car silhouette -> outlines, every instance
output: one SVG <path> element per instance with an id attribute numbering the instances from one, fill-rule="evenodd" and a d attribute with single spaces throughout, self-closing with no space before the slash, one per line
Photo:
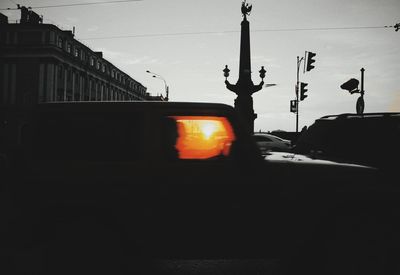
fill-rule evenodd
<path id="1" fill-rule="evenodd" d="M 258 132 L 259 133 L 254 133 L 254 135 L 253 136 L 262 154 L 265 155 L 270 151 L 286 152 L 290 152 L 291 150 L 291 141 L 268 133 L 264 133 Z"/>
<path id="2" fill-rule="evenodd" d="M 286 153 L 270 151 L 264 156 L 267 161 L 274 162 L 289 162 L 296 163 L 300 162 L 317 163 L 326 162 L 344 163 L 354 165 L 360 165 L 372 167 L 381 171 L 394 173 L 399 166 L 396 160 L 400 152 L 400 113 L 390 112 L 385 113 L 345 114 L 331 115 L 324 116 L 318 119 L 304 131 L 294 143 L 290 152 Z"/>

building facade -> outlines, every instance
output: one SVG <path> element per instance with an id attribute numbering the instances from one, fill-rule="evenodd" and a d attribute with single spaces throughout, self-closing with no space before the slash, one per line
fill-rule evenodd
<path id="1" fill-rule="evenodd" d="M 64 101 L 103 101 L 162 100 L 162 98 L 151 96 L 146 92 L 146 87 L 102 57 L 102 52 L 95 52 L 74 38 L 74 32 L 62 30 L 51 24 L 42 24 L 42 19 L 31 10 L 25 11 L 21 8 L 21 18 L 20 23 L 8 23 L 7 16 L 1 15 L 0 26 L 0 105 L 11 109 L 32 106 L 38 103 Z"/>
<path id="2" fill-rule="evenodd" d="M 23 144 L 22 137 L 23 130 L 29 122 L 32 110 L 40 103 L 55 102 L 90 101 L 137 101 L 154 100 L 163 101 L 168 100 L 161 95 L 153 96 L 146 92 L 146 87 L 115 66 L 104 58 L 101 52 L 94 51 L 74 38 L 74 32 L 62 30 L 51 24 L 43 24 L 43 19 L 31 10 L 24 7 L 18 7 L 21 11 L 21 20 L 17 23 L 9 23 L 6 15 L 0 13 L 0 165 L 1 157 Z"/>

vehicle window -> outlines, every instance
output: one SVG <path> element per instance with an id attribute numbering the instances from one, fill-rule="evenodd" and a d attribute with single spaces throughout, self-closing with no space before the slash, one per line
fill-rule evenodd
<path id="1" fill-rule="evenodd" d="M 174 119 L 176 123 L 177 134 L 175 147 L 177 151 L 179 159 L 208 159 L 220 157 L 226 157 L 230 155 L 233 143 L 236 139 L 231 126 L 227 119 L 223 117 L 211 116 L 171 116 L 170 118 Z"/>
<path id="2" fill-rule="evenodd" d="M 73 115 L 69 114 L 68 117 L 58 116 L 45 117 L 39 120 L 34 135 L 33 156 L 40 159 L 69 160 L 92 160 L 105 161 L 142 159 L 144 156 L 143 146 L 144 142 L 143 129 L 144 125 L 139 117 L 134 116 L 127 118 L 121 115 L 108 116 L 97 114 Z"/>
<path id="3" fill-rule="evenodd" d="M 270 138 L 261 136 L 255 136 L 255 140 L 258 142 L 272 142 L 272 140 Z"/>

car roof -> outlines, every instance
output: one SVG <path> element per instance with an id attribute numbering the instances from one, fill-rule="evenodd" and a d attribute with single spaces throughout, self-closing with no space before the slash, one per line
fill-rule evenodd
<path id="1" fill-rule="evenodd" d="M 288 140 L 286 139 L 285 139 L 270 133 L 258 132 L 256 132 L 252 135 L 262 136 L 266 136 L 274 138 L 281 140 Z"/>
<path id="2" fill-rule="evenodd" d="M 273 134 L 260 132 L 255 132 L 253 135 L 263 136 L 267 136 L 278 137 L 274 135 Z"/>
<path id="3" fill-rule="evenodd" d="M 400 118 L 400 112 L 372 112 L 370 113 L 359 114 L 351 113 L 345 113 L 333 115 L 329 115 L 323 116 L 316 120 L 338 120 L 353 119 L 357 118 L 359 119 L 380 118 Z"/>
<path id="4" fill-rule="evenodd" d="M 191 113 L 196 114 L 212 115 L 229 114 L 234 113 L 234 108 L 230 105 L 219 103 L 193 102 L 176 102 L 154 101 L 83 101 L 79 102 L 59 102 L 41 103 L 37 105 L 36 110 L 40 112 L 95 112 L 99 111 L 110 112 L 116 111 L 129 112 L 133 111 L 144 112 L 149 111 L 154 112 L 158 111 L 167 113 L 172 112 L 178 114 L 181 112 L 187 115 Z"/>

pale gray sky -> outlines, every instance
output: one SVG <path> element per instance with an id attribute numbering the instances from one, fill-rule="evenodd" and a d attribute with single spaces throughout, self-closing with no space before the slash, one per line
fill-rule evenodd
<path id="1" fill-rule="evenodd" d="M 360 79 L 360 68 L 365 67 L 365 112 L 400 111 L 400 88 L 398 84 L 400 72 L 400 32 L 388 27 L 400 22 L 400 0 L 282 0 L 278 1 L 264 0 L 247 1 L 254 6 L 249 18 L 251 32 L 252 80 L 257 85 L 260 80 L 258 72 L 263 65 L 267 71 L 265 82 L 278 84 L 273 87 L 265 88 L 253 95 L 254 109 L 258 116 L 255 122 L 255 130 L 269 131 L 278 129 L 294 131 L 296 126 L 296 115 L 289 112 L 289 101 L 295 98 L 296 66 L 296 56 L 304 56 L 305 51 L 316 52 L 315 69 L 300 75 L 300 81 L 308 83 L 308 97 L 300 103 L 299 126 L 309 125 L 320 116 L 355 111 L 356 95 L 340 89 L 340 85 L 351 78 Z M 44 23 L 52 23 L 65 30 L 71 30 L 75 26 L 76 38 L 96 51 L 103 51 L 105 58 L 143 84 L 151 94 L 164 93 L 164 83 L 144 71 L 149 70 L 163 76 L 170 88 L 170 100 L 177 101 L 215 102 L 233 105 L 236 95 L 226 89 L 222 70 L 227 64 L 231 71 L 229 82 L 236 83 L 238 77 L 241 15 L 241 0 L 143 0 L 134 2 L 55 8 L 33 9 L 44 18 Z M 73 1 L 61 0 L 0 0 L 0 8 L 15 8 L 15 3 L 32 7 L 106 1 L 102 0 Z M 9 16 L 9 21 L 19 19 L 20 11 L 1 11 Z"/>

